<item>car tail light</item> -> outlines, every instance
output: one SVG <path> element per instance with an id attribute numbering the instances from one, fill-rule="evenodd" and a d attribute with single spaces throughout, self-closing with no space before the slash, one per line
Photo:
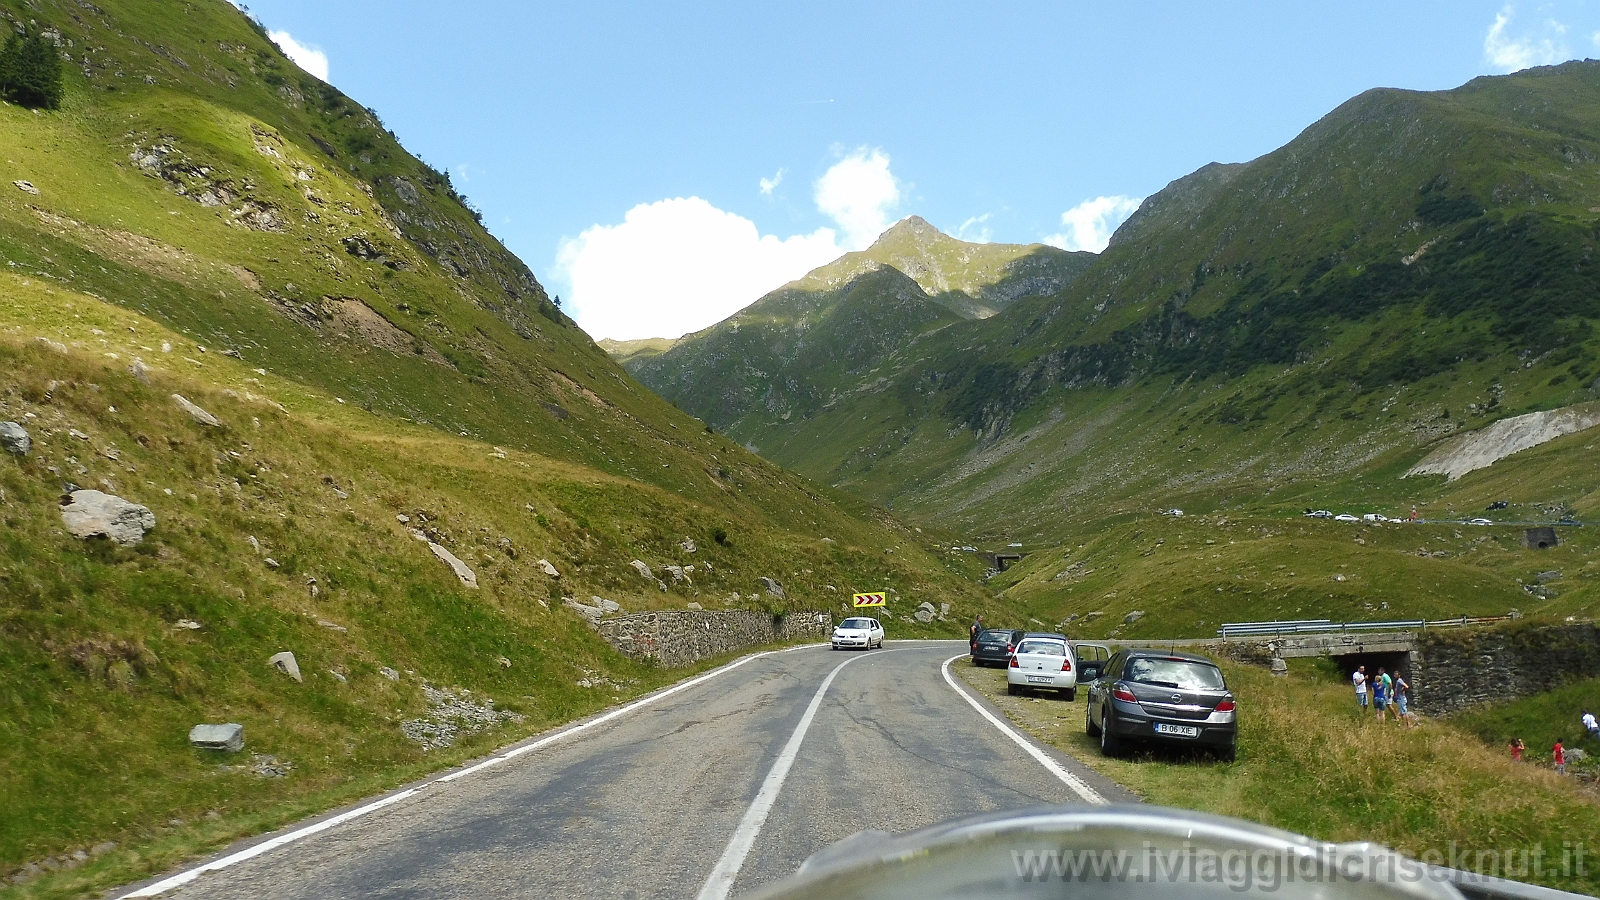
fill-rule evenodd
<path id="1" fill-rule="evenodd" d="M 1061 671 L 1066 672 L 1072 671 L 1072 667 L 1070 659 L 1064 659 Z"/>
<path id="2" fill-rule="evenodd" d="M 1235 709 L 1235 701 L 1232 699 L 1224 699 L 1218 703 L 1215 709 L 1218 712 L 1233 712 Z"/>
<path id="3" fill-rule="evenodd" d="M 1135 696 L 1128 687 L 1118 684 L 1114 686 L 1112 693 L 1114 699 L 1125 702 L 1134 703 L 1138 702 Z"/>
<path id="4" fill-rule="evenodd" d="M 1014 656 L 1012 656 L 1009 663 L 1009 667 L 1014 668 L 1020 668 L 1018 659 Z"/>

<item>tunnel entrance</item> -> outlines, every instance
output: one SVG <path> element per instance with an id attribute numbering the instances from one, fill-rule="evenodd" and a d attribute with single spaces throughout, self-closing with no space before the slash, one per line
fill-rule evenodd
<path id="1" fill-rule="evenodd" d="M 1404 671 L 1408 682 L 1415 691 L 1417 681 L 1412 659 L 1412 653 L 1408 651 L 1391 651 L 1389 652 L 1365 652 L 1331 656 L 1347 684 L 1359 666 L 1365 666 L 1369 680 L 1376 677 L 1380 668 L 1385 669 L 1392 676 L 1397 671 Z"/>

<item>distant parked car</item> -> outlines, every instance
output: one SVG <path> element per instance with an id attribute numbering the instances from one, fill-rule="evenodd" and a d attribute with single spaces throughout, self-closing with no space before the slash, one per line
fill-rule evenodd
<path id="1" fill-rule="evenodd" d="M 1480 517 L 1468 520 L 1466 524 L 1484 526 L 1495 524 L 1492 520 Z"/>
<path id="2" fill-rule="evenodd" d="M 1073 654 L 1065 637 L 1057 635 L 1036 636 L 1030 635 L 1024 637 L 1012 655 L 1007 668 L 1008 694 L 1015 695 L 1039 689 L 1049 689 L 1061 692 L 1069 702 L 1076 699 L 1077 675 L 1073 662 Z"/>
<path id="3" fill-rule="evenodd" d="M 1002 667 L 1006 665 L 1012 652 L 1021 640 L 1025 632 L 1021 630 L 989 629 L 981 632 L 971 651 L 971 658 L 974 665 L 981 667 L 993 666 Z"/>
<path id="4" fill-rule="evenodd" d="M 1360 518 L 1351 514 L 1340 514 L 1333 517 L 1335 521 L 1346 522 L 1361 522 Z"/>
<path id="5" fill-rule="evenodd" d="M 1326 510 L 1308 510 L 1304 514 L 1305 517 L 1325 519 L 1330 519 L 1334 517 L 1333 512 Z"/>
<path id="6" fill-rule="evenodd" d="M 1219 668 L 1204 656 L 1160 649 L 1129 649 L 1113 654 L 1100 676 L 1089 683 L 1085 728 L 1090 736 L 1099 737 L 1103 755 L 1114 756 L 1130 741 L 1159 741 L 1207 747 L 1231 762 L 1237 754 L 1237 704 Z"/>
<path id="7" fill-rule="evenodd" d="M 1362 521 L 1370 523 L 1383 523 L 1391 521 L 1388 517 L 1381 514 L 1370 513 L 1365 514 L 1361 517 Z"/>
<path id="8" fill-rule="evenodd" d="M 884 630 L 878 620 L 867 617 L 854 617 L 843 620 L 834 630 L 831 640 L 832 649 L 857 648 L 869 650 L 874 646 L 882 647 L 884 640 Z"/>
<path id="9" fill-rule="evenodd" d="M 1492 503 L 1487 507 L 1487 511 L 1493 511 L 1505 509 L 1509 507 L 1509 501 L 1500 500 Z"/>

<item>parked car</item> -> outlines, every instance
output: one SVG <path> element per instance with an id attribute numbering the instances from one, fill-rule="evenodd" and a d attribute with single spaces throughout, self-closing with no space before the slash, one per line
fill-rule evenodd
<path id="1" fill-rule="evenodd" d="M 1334 514 L 1328 510 L 1308 510 L 1304 514 L 1305 517 L 1328 519 L 1334 518 Z"/>
<path id="2" fill-rule="evenodd" d="M 1385 523 L 1391 521 L 1387 516 L 1381 514 L 1369 513 L 1361 516 L 1362 521 L 1370 523 Z"/>
<path id="3" fill-rule="evenodd" d="M 1076 699 L 1077 675 L 1073 662 L 1074 656 L 1065 637 L 1057 635 L 1031 635 L 1025 635 L 1010 658 L 1007 669 L 1008 694 L 1015 695 L 1039 689 L 1049 689 L 1061 692 L 1069 702 Z"/>
<path id="4" fill-rule="evenodd" d="M 1346 522 L 1361 522 L 1360 518 L 1354 515 L 1346 513 L 1347 514 L 1340 514 L 1333 517 L 1335 521 Z"/>
<path id="5" fill-rule="evenodd" d="M 1006 665 L 1017 644 L 1021 641 L 1025 632 L 1021 630 L 989 629 L 980 633 L 978 640 L 972 647 L 971 658 L 974 665 L 980 667 L 993 666 L 1002 667 Z"/>
<path id="6" fill-rule="evenodd" d="M 1155 649 L 1129 649 L 1113 654 L 1101 675 L 1089 684 L 1085 727 L 1088 735 L 1099 738 L 1103 755 L 1116 756 L 1129 741 L 1155 741 L 1205 747 L 1232 762 L 1237 749 L 1237 712 L 1235 696 L 1229 691 L 1219 667 L 1201 655 Z"/>
<path id="7" fill-rule="evenodd" d="M 1481 526 L 1494 525 L 1493 521 L 1487 518 L 1478 517 L 1469 520 L 1466 524 L 1470 525 Z"/>
<path id="8" fill-rule="evenodd" d="M 852 617 L 841 621 L 834 629 L 831 640 L 832 649 L 859 648 L 869 651 L 874 646 L 882 647 L 884 640 L 884 629 L 877 619 L 866 617 Z"/>

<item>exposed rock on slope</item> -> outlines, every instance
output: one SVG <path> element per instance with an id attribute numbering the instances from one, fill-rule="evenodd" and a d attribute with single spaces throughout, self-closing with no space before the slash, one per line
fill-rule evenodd
<path id="1" fill-rule="evenodd" d="M 1448 441 L 1406 472 L 1406 476 L 1441 474 L 1453 481 L 1472 471 L 1487 467 L 1507 456 L 1539 445 L 1562 436 L 1600 425 L 1600 402 L 1537 412 L 1498 421 L 1482 429 L 1458 436 Z"/>

